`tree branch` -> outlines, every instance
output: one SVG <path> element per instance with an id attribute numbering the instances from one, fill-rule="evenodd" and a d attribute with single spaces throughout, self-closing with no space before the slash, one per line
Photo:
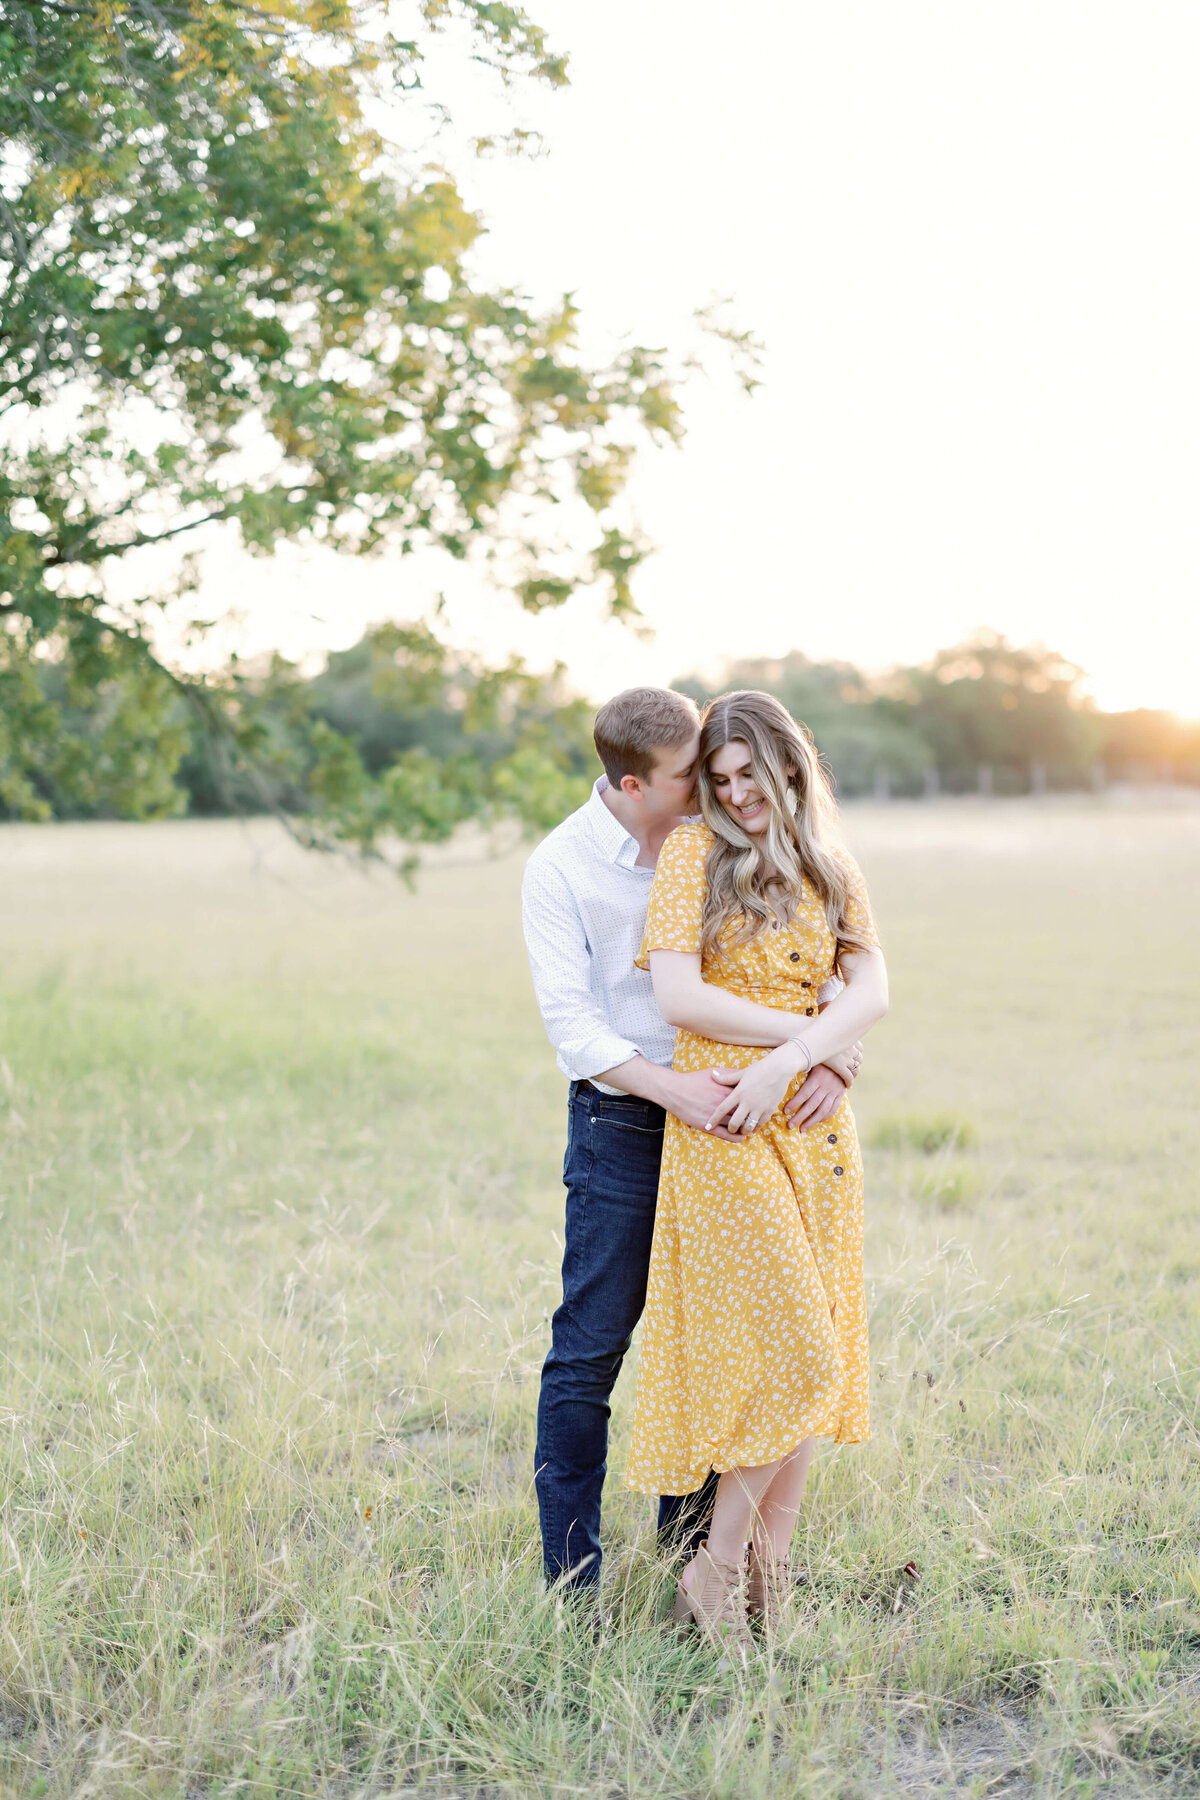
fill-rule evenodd
<path id="1" fill-rule="evenodd" d="M 140 533 L 125 541 L 108 545 L 92 543 L 88 553 L 64 553 L 59 551 L 46 560 L 45 567 L 50 568 L 80 564 L 91 564 L 113 555 L 121 555 L 142 547 L 152 547 L 211 522 L 215 522 L 230 517 L 230 507 L 222 507 L 195 520 L 179 524 L 159 533 Z M 100 526 L 109 522 L 107 517 L 97 522 Z"/>

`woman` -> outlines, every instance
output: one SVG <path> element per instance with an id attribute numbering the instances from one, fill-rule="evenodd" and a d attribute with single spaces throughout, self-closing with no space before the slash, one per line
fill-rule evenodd
<path id="1" fill-rule="evenodd" d="M 675 1069 L 729 1066 L 746 1071 L 702 1131 L 667 1118 L 627 1486 L 649 1493 L 688 1494 L 714 1469 L 720 1476 L 709 1536 L 682 1574 L 675 1616 L 715 1637 L 745 1635 L 747 1609 L 771 1626 L 786 1588 L 790 1542 L 816 1437 L 854 1443 L 869 1437 L 867 1336 L 862 1268 L 862 1178 L 854 1121 L 846 1101 L 819 1132 L 791 1132 L 781 1108 L 814 1063 L 846 1050 L 887 1012 L 886 974 L 861 875 L 850 857 L 830 842 L 834 805 L 812 742 L 776 698 L 747 691 L 713 701 L 701 723 L 699 790 L 703 821 L 678 827 L 658 857 L 638 966 L 650 968 L 657 1004 L 676 1030 Z M 817 993 L 836 971 L 844 986 L 820 1009 Z M 722 1122 L 739 1141 L 708 1134 Z M 744 1546 L 751 1539 L 748 1592 Z"/>

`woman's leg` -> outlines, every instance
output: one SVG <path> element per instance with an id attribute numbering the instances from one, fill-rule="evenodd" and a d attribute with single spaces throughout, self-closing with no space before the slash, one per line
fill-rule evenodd
<path id="1" fill-rule="evenodd" d="M 810 1437 L 802 1442 L 795 1451 L 775 1465 L 776 1472 L 758 1503 L 757 1511 L 753 1518 L 753 1536 L 754 1552 L 760 1563 L 786 1560 L 798 1516 L 816 1440 Z"/>
<path id="2" fill-rule="evenodd" d="M 733 1469 L 720 1476 L 706 1544 L 700 1547 L 684 1569 L 680 1583 L 683 1598 L 677 1602 L 675 1616 L 678 1623 L 688 1616 L 715 1641 L 725 1632 L 738 1641 L 746 1641 L 747 1620 L 744 1570 L 745 1548 L 757 1510 L 781 1467 L 778 1461 L 764 1466 Z"/>
<path id="3" fill-rule="evenodd" d="M 816 1439 L 808 1438 L 786 1457 L 764 1466 L 738 1468 L 721 1475 L 707 1540 L 710 1554 L 723 1562 L 739 1564 L 742 1560 L 747 1540 L 753 1536 L 755 1553 L 761 1563 L 786 1559 L 797 1519 Z M 685 1591 L 690 1587 L 690 1564 L 683 1577 Z"/>
<path id="4" fill-rule="evenodd" d="M 757 1467 L 738 1468 L 722 1474 L 719 1480 L 707 1541 L 710 1555 L 726 1563 L 738 1563 L 742 1561 L 755 1517 L 778 1474 L 788 1458 Z"/>

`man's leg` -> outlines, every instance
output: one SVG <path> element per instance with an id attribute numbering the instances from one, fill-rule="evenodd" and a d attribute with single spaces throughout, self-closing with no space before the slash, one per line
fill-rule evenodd
<path id="1" fill-rule="evenodd" d="M 665 1120 L 662 1108 L 631 1096 L 609 1097 L 585 1083 L 572 1084 L 564 1178 L 567 1191 L 562 1303 L 554 1315 L 551 1347 L 543 1368 L 538 1413 L 536 1474 L 545 1574 L 550 1584 L 569 1574 L 571 1586 L 590 1587 L 599 1582 L 601 1495 L 606 1472 L 610 1395 L 644 1304 Z"/>
<path id="2" fill-rule="evenodd" d="M 660 1556 L 685 1561 L 690 1559 L 707 1536 L 716 1496 L 719 1477 L 711 1470 L 702 1487 L 693 1494 L 682 1496 L 665 1495 L 660 1498 L 658 1520 L 658 1548 Z"/>

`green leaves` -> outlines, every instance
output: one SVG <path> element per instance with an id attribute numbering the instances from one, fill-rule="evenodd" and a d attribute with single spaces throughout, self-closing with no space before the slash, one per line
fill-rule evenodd
<path id="1" fill-rule="evenodd" d="M 516 600 L 533 610 L 562 604 L 582 582 L 606 586 L 614 615 L 635 612 L 630 577 L 646 550 L 617 511 L 637 442 L 679 436 L 680 418 L 662 353 L 634 347 L 603 367 L 583 356 L 572 301 L 538 313 L 518 293 L 480 286 L 470 256 L 481 227 L 446 170 L 412 166 L 373 122 L 422 87 L 425 34 L 451 28 L 502 80 L 565 81 L 565 65 L 521 8 L 482 0 L 422 0 L 420 33 L 401 38 L 367 0 L 281 0 L 268 11 L 243 0 L 82 0 L 71 6 L 0 3 L 0 437 L 0 613 L 23 634 L 24 654 L 69 663 L 89 622 L 118 623 L 154 661 L 153 592 L 112 612 L 108 571 L 132 550 L 188 537 L 207 522 L 232 522 L 249 548 L 267 553 L 282 539 L 310 539 L 356 555 L 439 547 L 460 558 L 475 552 L 510 571 Z M 569 556 L 545 554 L 543 527 L 569 501 L 593 519 Z M 120 807 L 161 807 L 160 779 L 131 755 Z M 370 834 L 345 772 L 317 797 Z M 208 707 L 203 685 L 171 669 L 167 685 Z M 22 739 L 47 731 L 44 701 L 23 711 Z M 115 714 L 149 730 L 142 705 Z M 371 805 L 425 815 L 380 793 Z M 229 704 L 207 715 L 230 723 Z"/>
<path id="2" fill-rule="evenodd" d="M 517 658 L 497 670 L 449 653 L 429 629 L 385 626 L 370 632 L 359 645 L 332 658 L 323 676 L 295 688 L 306 720 L 291 729 L 312 762 L 306 788 L 319 828 L 373 851 L 388 841 L 445 842 L 465 821 L 514 817 L 531 829 L 546 829 L 585 798 L 594 775 L 590 706 L 562 694 L 560 670 L 545 677 L 530 674 Z"/>
<path id="3" fill-rule="evenodd" d="M 385 67 L 419 69 L 418 47 L 359 38 L 365 7 L 287 4 L 268 15 L 228 0 L 96 4 L 20 10 L 27 29 L 6 35 L 0 113 L 12 185 L 0 223 L 5 332 L 0 352 L 0 406 L 43 407 L 82 379 L 96 424 L 140 401 L 166 416 L 174 458 L 169 480 L 144 482 L 135 512 L 238 518 L 257 549 L 303 531 L 357 551 L 437 542 L 461 555 L 472 538 L 494 536 L 505 496 L 576 493 L 601 516 L 619 494 L 638 430 L 673 436 L 679 421 L 660 357 L 632 350 L 606 370 L 581 360 L 570 302 L 539 317 L 514 294 L 474 287 L 467 259 L 480 227 L 444 170 L 404 170 L 362 111 Z M 435 28 L 455 14 L 476 29 L 489 60 L 558 81 L 562 69 L 519 8 L 432 4 L 424 10 Z M 122 538 L 107 536 L 96 454 L 75 457 L 70 479 L 93 500 L 93 529 L 51 549 L 58 564 L 120 553 Z M 269 438 L 264 473 L 248 480 L 234 452 L 235 434 L 252 420 Z M 605 568 L 584 558 L 567 590 Z"/>
<path id="4" fill-rule="evenodd" d="M 28 820 L 98 814 L 144 820 L 182 813 L 187 798 L 175 779 L 190 738 L 188 720 L 173 686 L 139 645 L 104 627 L 99 620 L 72 620 L 58 640 L 59 652 L 53 659 L 33 656 L 28 639 L 17 632 L 0 633 L 0 814 Z"/>

